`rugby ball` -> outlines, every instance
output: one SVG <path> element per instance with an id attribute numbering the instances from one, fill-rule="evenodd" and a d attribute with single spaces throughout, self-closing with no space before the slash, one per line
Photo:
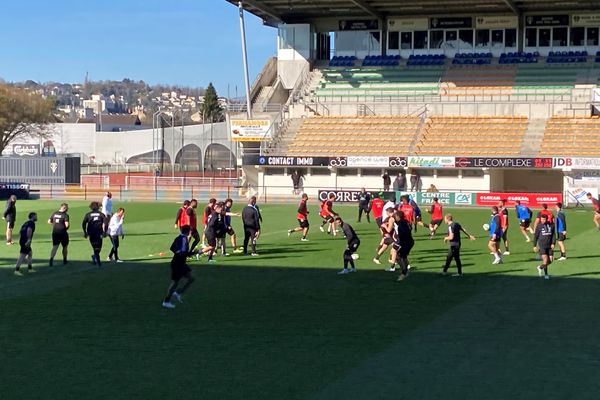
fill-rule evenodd
<path id="1" fill-rule="evenodd" d="M 359 254 L 357 253 L 353 253 L 351 256 L 353 260 L 355 260 L 359 259 Z"/>
<path id="2" fill-rule="evenodd" d="M 485 231 L 489 231 L 490 226 L 488 225 L 490 224 L 483 224 L 483 226 L 482 226 Z"/>

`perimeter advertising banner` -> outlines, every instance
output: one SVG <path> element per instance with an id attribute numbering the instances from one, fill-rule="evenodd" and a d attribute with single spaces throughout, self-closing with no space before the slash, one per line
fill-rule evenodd
<path id="1" fill-rule="evenodd" d="M 335 202 L 342 203 L 354 203 L 358 204 L 358 197 L 361 190 L 348 190 L 326 189 L 318 189 L 318 200 L 321 202 L 327 199 L 330 194 L 335 194 Z M 373 191 L 369 191 L 373 199 L 376 194 L 384 193 L 382 199 L 386 200 L 395 197 L 396 193 L 391 191 L 385 192 Z"/>
<path id="2" fill-rule="evenodd" d="M 267 119 L 255 119 L 251 120 L 230 120 L 231 137 L 233 141 L 267 141 L 272 139 L 270 127 L 271 127 L 271 121 Z"/>
<path id="3" fill-rule="evenodd" d="M 318 156 L 269 156 L 247 155 L 242 158 L 243 165 L 281 166 L 304 166 L 308 167 L 315 166 L 325 166 L 338 168 L 342 167 L 357 168 L 403 168 L 407 166 L 407 157 L 370 156 L 328 157 Z"/>
<path id="4" fill-rule="evenodd" d="M 563 195 L 559 193 L 517 193 L 519 192 L 511 193 L 493 192 L 489 193 L 476 193 L 476 206 L 497 206 L 499 201 L 506 198 L 508 201 L 507 206 L 514 206 L 517 200 L 521 201 L 521 203 L 530 207 L 539 207 L 543 204 L 553 205 L 558 202 L 563 202 Z"/>
<path id="5" fill-rule="evenodd" d="M 553 158 L 505 158 L 483 157 L 457 157 L 455 163 L 456 168 L 524 168 L 539 169 L 537 168 L 548 169 L 553 168 Z"/>
<path id="6" fill-rule="evenodd" d="M 553 160 L 553 168 L 557 169 L 576 170 L 600 170 L 600 158 L 592 158 L 570 157 L 554 157 Z"/>
<path id="7" fill-rule="evenodd" d="M 468 206 L 475 205 L 475 195 L 472 193 L 448 192 L 419 192 L 416 196 L 416 200 L 419 205 L 429 205 L 433 204 L 433 199 L 437 197 L 440 204 L 450 206 Z"/>

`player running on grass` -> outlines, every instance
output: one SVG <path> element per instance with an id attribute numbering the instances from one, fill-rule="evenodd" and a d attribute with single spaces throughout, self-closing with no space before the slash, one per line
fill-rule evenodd
<path id="1" fill-rule="evenodd" d="M 556 212 L 556 229 L 557 243 L 558 243 L 561 255 L 558 261 L 563 261 L 567 259 L 566 254 L 566 250 L 564 242 L 567 236 L 567 228 L 566 217 L 564 212 L 562 208 L 563 207 L 562 203 L 558 202 L 555 206 Z"/>
<path id="2" fill-rule="evenodd" d="M 411 231 L 415 223 L 414 214 L 414 209 L 411 204 L 410 206 L 409 196 L 408 195 L 404 195 L 399 199 L 401 199 L 401 203 L 398 209 L 400 211 L 404 214 L 404 218 L 409 225 L 411 226 Z"/>
<path id="3" fill-rule="evenodd" d="M 433 203 L 428 211 L 431 215 L 432 220 L 429 226 L 430 234 L 430 239 L 433 239 L 437 230 L 442 223 L 444 218 L 443 215 L 443 208 L 439 201 L 440 200 L 436 197 L 433 198 Z"/>
<path id="4" fill-rule="evenodd" d="M 335 219 L 338 215 L 333 210 L 333 203 L 335 199 L 335 194 L 330 193 L 327 199 L 322 202 L 321 206 L 320 215 L 323 220 L 319 229 L 323 232 L 325 232 L 324 227 L 328 223 L 328 228 L 327 233 L 336 236 L 337 232 L 335 225 Z"/>
<path id="5" fill-rule="evenodd" d="M 298 207 L 297 214 L 297 219 L 299 226 L 288 230 L 288 236 L 290 236 L 295 232 L 302 232 L 302 236 L 301 241 L 308 241 L 307 236 L 309 229 L 309 225 L 308 216 L 309 212 L 307 207 L 308 195 L 305 193 L 302 195 L 300 203 Z"/>
<path id="6" fill-rule="evenodd" d="M 531 242 L 531 239 L 528 233 L 533 233 L 533 229 L 531 227 L 531 219 L 533 214 L 529 207 L 522 205 L 520 201 L 516 199 L 515 206 L 515 211 L 520 225 L 520 229 L 527 242 Z"/>
<path id="7" fill-rule="evenodd" d="M 541 216 L 544 215 L 546 216 L 548 222 L 552 224 L 554 223 L 554 216 L 551 211 L 548 210 L 548 205 L 546 204 L 542 204 L 542 210 L 539 211 L 537 215 L 536 219 L 534 223 L 534 232 L 537 228 L 537 226 L 541 221 Z"/>
<path id="8" fill-rule="evenodd" d="M 186 225 L 181 227 L 181 234 L 175 238 L 170 248 L 173 253 L 173 257 L 170 264 L 171 268 L 171 282 L 167 290 L 167 294 L 162 303 L 163 307 L 171 309 L 175 308 L 175 305 L 171 301 L 172 296 L 181 303 L 183 303 L 182 296 L 184 293 L 194 281 L 190 268 L 186 262 L 188 257 L 192 256 L 195 253 L 190 251 L 189 244 L 190 227 Z M 186 280 L 185 284 L 180 288 L 178 288 L 180 282 L 184 277 Z"/>
<path id="9" fill-rule="evenodd" d="M 360 244 L 360 240 L 357 235 L 353 228 L 347 223 L 343 221 L 341 217 L 337 216 L 336 215 L 335 222 L 342 230 L 347 241 L 347 246 L 344 251 L 343 256 L 344 268 L 338 272 L 338 275 L 342 275 L 347 274 L 351 272 L 356 272 L 355 264 L 353 260 L 359 256 L 355 254 Z M 349 270 L 348 265 L 351 265 Z"/>
<path id="10" fill-rule="evenodd" d="M 377 248 L 376 255 L 373 259 L 373 262 L 377 264 L 381 264 L 380 257 L 384 254 L 388 247 L 394 245 L 395 227 L 395 221 L 394 216 L 395 210 L 389 207 L 386 211 L 386 217 L 380 229 L 381 230 L 382 238 Z"/>
<path id="11" fill-rule="evenodd" d="M 47 223 L 52 225 L 52 242 L 53 246 L 50 254 L 49 265 L 51 268 L 53 265 L 53 261 L 58 249 L 62 244 L 63 265 L 66 265 L 68 262 L 67 258 L 68 254 L 69 237 L 68 230 L 70 226 L 69 216 L 67 212 L 68 210 L 68 203 L 63 203 L 57 211 L 51 215 Z"/>
<path id="12" fill-rule="evenodd" d="M 33 273 L 37 271 L 34 271 L 32 265 L 32 250 L 31 245 L 36 226 L 35 224 L 37 220 L 37 215 L 34 211 L 28 215 L 28 220 L 22 226 L 20 230 L 20 238 L 19 242 L 20 246 L 20 253 L 16 263 L 15 268 L 14 274 L 18 276 L 22 276 L 22 273 L 20 272 L 20 268 L 23 261 L 27 260 L 28 270 L 29 273 Z"/>
<path id="13" fill-rule="evenodd" d="M 205 239 L 205 234 L 204 234 L 206 227 L 208 218 L 212 213 L 214 209 L 214 207 L 216 203 L 217 202 L 215 198 L 211 198 L 206 206 L 203 211 L 202 218 L 203 231 L 202 238 L 202 246 L 204 247 L 206 242 Z"/>
<path id="14" fill-rule="evenodd" d="M 6 203 L 5 211 L 4 211 L 2 219 L 5 220 L 7 225 L 6 230 L 6 245 L 12 245 L 14 244 L 12 235 L 16 220 L 16 204 L 17 198 L 14 194 L 9 197 Z"/>
<path id="15" fill-rule="evenodd" d="M 448 235 L 444 238 L 444 242 L 449 242 L 449 250 L 447 255 L 445 264 L 441 273 L 441 275 L 447 275 L 447 272 L 453 259 L 455 260 L 457 268 L 457 274 L 451 275 L 454 277 L 462 277 L 462 263 L 460 258 L 461 236 L 461 232 L 465 234 L 470 240 L 476 240 L 475 236 L 468 233 L 459 223 L 454 221 L 452 214 L 446 214 L 444 219 L 448 227 Z"/>
<path id="16" fill-rule="evenodd" d="M 595 212 L 594 213 L 593 221 L 596 226 L 596 227 L 600 232 L 600 202 L 598 199 L 594 198 L 592 194 L 588 192 L 587 194 L 587 198 L 591 201 Z"/>
<path id="17" fill-rule="evenodd" d="M 205 235 L 207 242 L 207 246 L 202 251 L 203 253 L 208 254 L 208 262 L 216 262 L 213 258 L 214 253 L 217 247 L 217 240 L 225 238 L 226 230 L 223 212 L 224 203 L 220 202 L 215 204 L 214 209 L 210 216 L 208 217 L 205 231 Z M 192 253 L 194 248 L 189 248 Z"/>
<path id="18" fill-rule="evenodd" d="M 382 195 L 381 193 L 379 194 L 375 194 L 373 199 L 371 203 L 371 208 L 373 215 L 374 218 L 378 228 L 381 227 L 383 219 L 383 208 L 385 204 L 385 202 L 381 199 Z"/>
<path id="19" fill-rule="evenodd" d="M 542 260 L 542 264 L 537 267 L 539 276 L 544 276 L 545 279 L 550 279 L 548 272 L 548 268 L 552 261 L 552 257 L 556 240 L 554 224 L 549 221 L 547 214 L 540 214 L 540 222 L 536 227 L 534 240 L 535 244 L 533 251 L 538 252 Z"/>
<path id="20" fill-rule="evenodd" d="M 493 265 L 503 263 L 500 251 L 500 243 L 502 236 L 502 230 L 501 221 L 498 208 L 497 206 L 492 206 L 492 213 L 489 225 L 484 223 L 484 229 L 489 230 L 490 239 L 488 243 L 488 247 L 491 253 L 494 257 Z"/>

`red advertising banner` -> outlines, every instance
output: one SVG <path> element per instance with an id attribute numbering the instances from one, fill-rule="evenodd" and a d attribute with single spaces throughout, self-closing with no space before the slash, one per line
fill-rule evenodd
<path id="1" fill-rule="evenodd" d="M 493 192 L 489 193 L 476 193 L 476 206 L 497 206 L 499 201 L 506 198 L 508 201 L 507 206 L 515 206 L 515 201 L 519 200 L 524 205 L 531 207 L 540 207 L 545 203 L 552 207 L 555 203 L 563 201 L 563 195 L 559 193 L 509 193 Z"/>

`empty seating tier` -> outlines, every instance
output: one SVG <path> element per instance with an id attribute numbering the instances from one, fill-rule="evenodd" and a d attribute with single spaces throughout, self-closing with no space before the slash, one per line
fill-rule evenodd
<path id="1" fill-rule="evenodd" d="M 287 154 L 291 156 L 300 156 L 304 155 L 313 156 L 319 155 L 326 156 L 337 156 L 360 155 L 369 156 L 399 154 L 406 154 L 421 122 L 420 117 L 347 117 L 315 117 L 307 119 L 303 122 L 288 149 Z"/>
<path id="2" fill-rule="evenodd" d="M 415 148 L 415 153 L 419 155 L 430 155 L 467 156 L 471 155 L 486 156 L 512 156 L 519 154 L 529 120 L 525 117 L 431 117 L 422 132 Z"/>
<path id="3" fill-rule="evenodd" d="M 553 117 L 547 121 L 544 135 L 541 146 L 540 155 L 545 156 L 585 156 L 600 157 L 600 148 L 598 144 L 600 137 L 600 117 L 576 118 Z"/>

